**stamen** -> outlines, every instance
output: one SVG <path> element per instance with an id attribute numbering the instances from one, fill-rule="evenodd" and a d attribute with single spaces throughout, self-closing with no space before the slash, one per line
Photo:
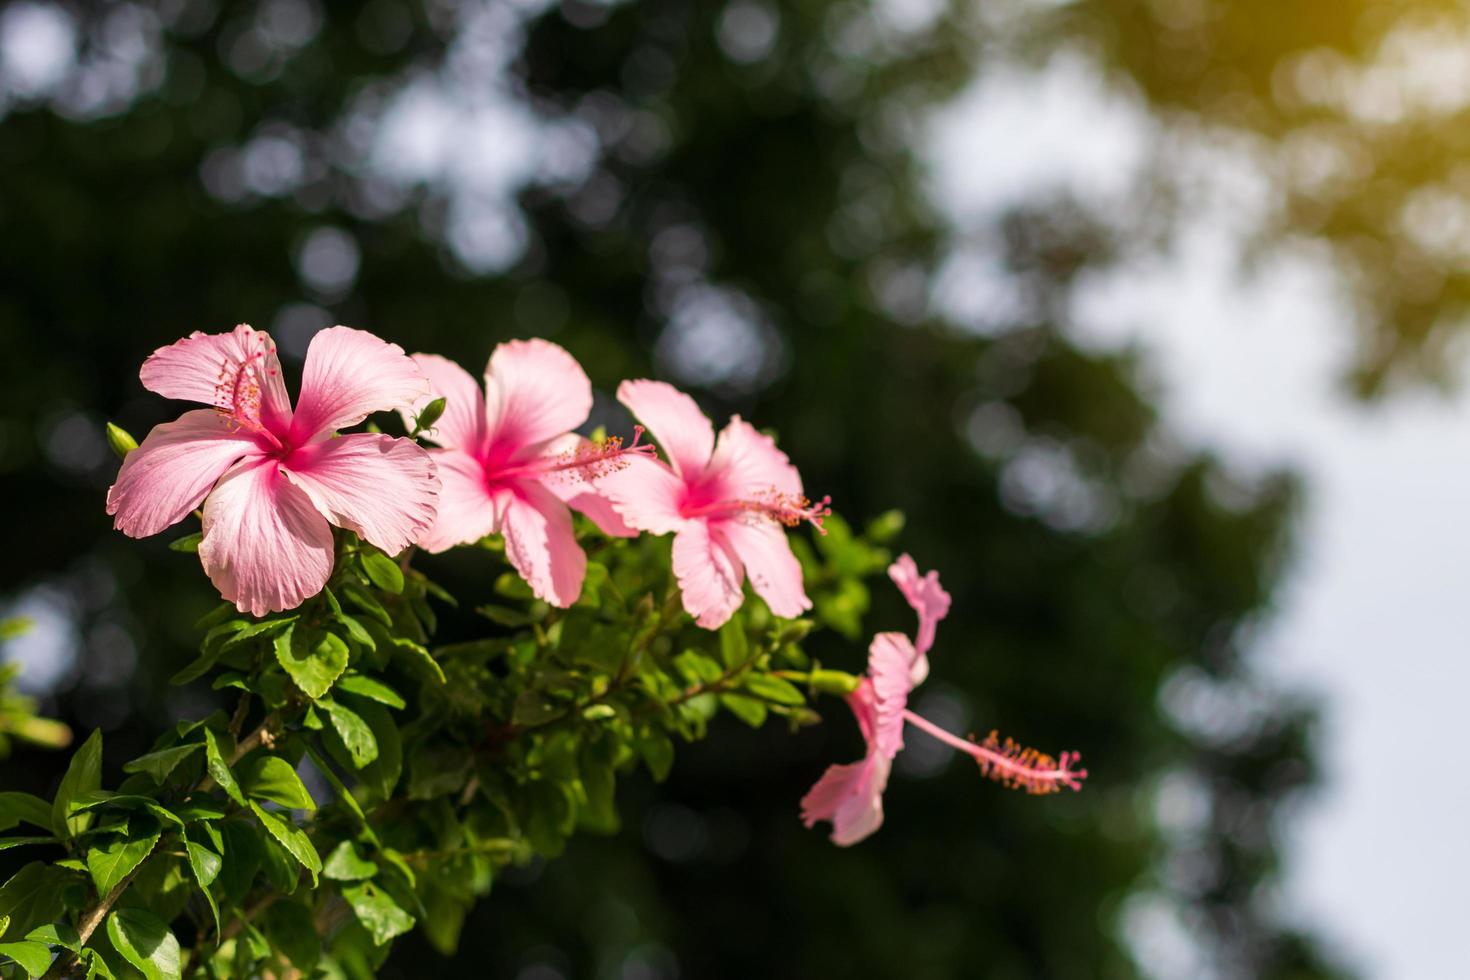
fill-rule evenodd
<path id="1" fill-rule="evenodd" d="M 256 331 L 250 339 L 259 338 L 257 349 L 238 362 L 226 360 L 221 366 L 216 385 L 215 408 L 238 428 L 247 428 L 258 431 L 264 429 L 261 422 L 262 388 L 258 369 L 252 369 L 252 365 L 273 351 L 274 347 L 268 335 Z"/>
<path id="2" fill-rule="evenodd" d="M 496 477 L 503 478 L 533 473 L 571 480 L 592 481 L 625 468 L 633 456 L 656 457 L 657 449 L 652 443 L 639 443 L 646 429 L 635 425 L 633 441 L 624 447 L 621 438 L 614 436 L 596 442 L 588 441 L 569 451 L 524 465 L 497 471 Z"/>
<path id="3" fill-rule="evenodd" d="M 772 487 L 751 501 L 740 502 L 744 509 L 768 517 L 788 527 L 795 527 L 807 521 L 822 535 L 827 533 L 822 523 L 823 519 L 831 514 L 830 496 L 825 496 L 815 504 L 804 496 L 783 494 Z"/>
<path id="4" fill-rule="evenodd" d="M 962 739 L 908 710 L 904 711 L 905 720 L 948 745 L 966 753 L 976 760 L 983 775 L 1011 789 L 1020 789 L 1032 795 L 1044 795 L 1054 793 L 1066 788 L 1079 791 L 1088 770 L 1073 767 L 1080 761 L 1080 753 L 1064 752 L 1056 759 L 1035 749 L 1021 746 L 1008 738 L 1001 742 L 996 731 L 992 731 L 983 742 L 976 743 L 973 738 Z"/>

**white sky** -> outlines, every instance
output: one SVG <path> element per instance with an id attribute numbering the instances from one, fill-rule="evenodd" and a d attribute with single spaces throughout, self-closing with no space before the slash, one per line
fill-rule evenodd
<path id="1" fill-rule="evenodd" d="M 1289 914 L 1319 929 L 1342 956 L 1367 976 L 1390 980 L 1465 976 L 1470 957 L 1463 938 L 1470 843 L 1464 830 L 1470 787 L 1455 770 L 1463 692 L 1470 684 L 1470 607 L 1459 557 L 1470 534 L 1470 397 L 1413 394 L 1368 408 L 1345 397 L 1336 386 L 1351 340 L 1345 309 L 1323 269 L 1305 257 L 1272 263 L 1270 271 L 1243 285 L 1233 270 L 1229 204 L 1203 202 L 1174 255 L 1121 268 L 1085 285 L 1073 308 L 1084 343 L 1103 346 L 1139 342 L 1161 387 L 1166 422 L 1190 442 L 1215 448 L 1234 464 L 1256 471 L 1285 463 L 1306 476 L 1308 496 L 1295 565 L 1255 657 L 1266 674 L 1320 691 L 1328 700 L 1322 753 L 1328 783 L 1293 828 L 1287 855 Z M 1058 189 L 1114 203 L 1152 133 L 1148 121 L 1124 99 L 1105 96 L 1078 62 L 1062 58 L 1039 80 L 1002 69 L 982 78 L 936 122 L 932 155 L 937 193 L 964 224 L 1002 205 Z M 1258 188 L 1239 180 L 1249 211 Z"/>

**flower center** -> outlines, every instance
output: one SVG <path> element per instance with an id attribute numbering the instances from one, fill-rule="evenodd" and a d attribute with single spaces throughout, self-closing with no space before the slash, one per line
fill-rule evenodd
<path id="1" fill-rule="evenodd" d="M 271 432 L 263 419 L 262 411 L 264 398 L 263 373 L 275 377 L 280 369 L 267 357 L 274 352 L 274 345 L 268 335 L 256 331 L 246 342 L 256 347 L 240 360 L 226 359 L 220 369 L 215 387 L 214 408 L 237 430 L 244 430 L 265 438 L 272 446 L 281 446 L 281 440 Z"/>

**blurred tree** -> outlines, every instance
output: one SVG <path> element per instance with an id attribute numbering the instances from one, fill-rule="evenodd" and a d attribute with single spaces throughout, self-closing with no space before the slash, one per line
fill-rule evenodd
<path id="1" fill-rule="evenodd" d="M 1 463 L 15 564 L 0 571 L 0 588 L 77 656 L 47 687 L 74 728 L 103 725 L 120 758 L 141 751 L 165 719 L 199 708 L 159 682 L 190 656 L 190 623 L 212 600 L 191 559 L 111 532 L 101 502 L 114 470 L 100 428 L 110 416 L 140 435 L 168 413 L 133 380 L 144 355 L 185 332 L 247 320 L 274 332 L 288 361 L 324 323 L 344 322 L 475 365 L 505 336 L 549 335 L 578 355 L 599 387 L 600 422 L 625 423 L 608 396 L 618 378 L 654 372 L 693 389 L 711 407 L 776 427 L 810 485 L 854 518 L 900 507 L 910 516 L 904 543 L 955 595 L 922 709 L 959 725 L 995 726 L 1031 744 L 1081 747 L 1094 776 L 1083 794 L 1035 801 L 1000 792 L 915 736 L 888 794 L 889 824 L 851 852 L 798 825 L 795 803 L 827 763 L 854 757 L 858 734 L 835 704 L 828 727 L 799 737 L 736 729 L 683 755 L 668 785 L 630 788 L 625 829 L 613 839 L 581 839 L 561 861 L 509 875 L 470 919 L 453 971 L 500 977 L 1120 976 L 1337 977 L 1310 939 L 1285 928 L 1274 897 L 1282 807 L 1313 782 L 1311 706 L 1256 681 L 1247 657 L 1252 625 L 1270 608 L 1298 490 L 1286 474 L 1249 482 L 1172 438 L 1140 390 L 1135 358 L 1082 351 L 1067 338 L 1067 295 L 1077 276 L 1147 242 L 1079 201 L 1060 200 L 1003 216 L 1004 273 L 1039 299 L 1024 316 L 983 334 L 963 329 L 930 301 L 932 278 L 959 242 L 923 189 L 916 155 L 924 113 L 956 92 L 998 43 L 1014 56 L 1085 42 L 1157 107 L 1284 137 L 1287 122 L 1232 115 L 1159 65 L 1183 6 L 1078 0 L 1041 17 L 838 0 L 542 4 L 174 0 L 156 6 L 0 3 L 0 276 Z M 1317 44 L 1349 45 L 1332 21 L 1263 36 L 1264 7 L 1199 3 L 1188 34 L 1225 76 L 1265 105 L 1276 64 Z M 64 760 L 17 747 L 6 786 L 45 790 Z M 423 976 L 437 957 L 415 939 L 397 950 L 386 975 Z M 907 623 L 896 596 L 875 595 L 869 627 Z M 473 583 L 474 559 L 449 556 L 437 574 Z M 1370 345 L 1369 376 L 1385 366 Z"/>

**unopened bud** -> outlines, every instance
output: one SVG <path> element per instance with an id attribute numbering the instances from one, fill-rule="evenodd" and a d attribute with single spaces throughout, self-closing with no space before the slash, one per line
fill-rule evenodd
<path id="1" fill-rule="evenodd" d="M 422 433 L 432 428 L 444 412 L 447 400 L 443 397 L 439 397 L 428 403 L 417 415 L 415 421 L 415 435 Z"/>
<path id="2" fill-rule="evenodd" d="M 113 423 L 109 422 L 106 425 L 106 437 L 109 445 L 113 451 L 120 459 L 124 459 L 130 452 L 137 448 L 138 444 L 130 433 Z"/>

